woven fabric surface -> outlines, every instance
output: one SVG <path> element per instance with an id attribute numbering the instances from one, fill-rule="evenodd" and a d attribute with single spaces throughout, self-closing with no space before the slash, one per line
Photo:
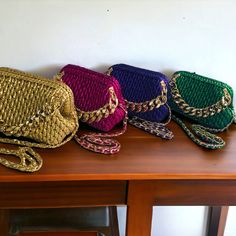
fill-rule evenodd
<path id="1" fill-rule="evenodd" d="M 233 92 L 232 88 L 228 85 L 222 82 L 206 77 L 199 75 L 195 73 L 191 73 L 186 71 L 179 71 L 174 73 L 174 75 L 180 75 L 176 80 L 176 84 L 180 94 L 183 99 L 189 106 L 197 108 L 203 108 L 208 107 L 217 102 L 221 100 L 224 95 L 224 89 L 227 90 L 231 97 L 231 103 L 226 108 L 219 112 L 217 112 L 213 115 L 206 117 L 199 117 L 192 115 L 187 114 L 177 105 L 176 100 L 171 96 L 169 100 L 169 104 L 172 110 L 206 127 L 222 131 L 226 128 L 232 123 L 234 118 L 233 97 Z"/>
<path id="2" fill-rule="evenodd" d="M 110 96 L 109 92 L 109 88 L 113 87 L 116 95 L 118 99 L 119 104 L 125 107 L 125 103 L 122 95 L 118 81 L 113 77 L 108 76 L 85 68 L 75 65 L 68 65 L 61 69 L 64 74 L 62 78 L 63 82 L 67 84 L 72 90 L 74 94 L 75 100 L 75 104 L 77 108 L 86 112 L 93 111 L 98 109 L 102 107 L 109 102 Z M 118 106 L 113 113 L 108 116 L 103 118 L 99 121 L 89 123 L 89 125 L 99 130 L 107 132 L 111 130 L 119 123 L 124 119 L 125 115 L 124 109 Z"/>
<path id="3" fill-rule="evenodd" d="M 111 67 L 112 69 L 111 75 L 115 77 L 119 81 L 122 91 L 124 97 L 127 101 L 132 102 L 139 103 L 152 100 L 161 94 L 162 87 L 160 86 L 160 82 L 163 80 L 168 88 L 168 83 L 167 78 L 164 74 L 157 72 L 152 71 L 139 68 L 124 64 L 116 64 Z M 162 122 L 168 118 L 170 114 L 169 115 L 169 110 L 167 106 L 163 105 L 158 108 L 156 108 L 150 111 L 142 112 L 138 113 L 128 110 L 129 116 L 136 116 L 143 119 L 154 122 Z"/>
<path id="4" fill-rule="evenodd" d="M 6 135 L 9 139 L 2 142 L 9 142 L 11 137 L 17 138 L 22 137 L 27 138 L 26 146 L 33 146 L 46 148 L 49 147 L 53 148 L 62 145 L 65 141 L 68 141 L 68 136 L 73 137 L 78 128 L 78 121 L 73 100 L 73 95 L 69 87 L 60 82 L 54 81 L 27 73 L 12 69 L 6 68 L 0 68 L 0 94 L 1 98 L 0 103 L 0 132 Z M 21 141 L 16 140 L 11 143 L 21 144 Z"/>

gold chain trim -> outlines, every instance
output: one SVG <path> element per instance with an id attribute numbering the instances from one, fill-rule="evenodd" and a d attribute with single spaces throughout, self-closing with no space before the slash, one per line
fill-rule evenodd
<path id="1" fill-rule="evenodd" d="M 111 76 L 111 74 L 113 70 L 113 68 L 112 67 L 108 68 L 108 69 L 105 74 L 109 76 Z"/>
<path id="2" fill-rule="evenodd" d="M 160 83 L 162 88 L 161 95 L 160 95 L 153 99 L 152 100 L 139 103 L 132 102 L 125 100 L 126 102 L 127 108 L 131 111 L 138 112 L 142 112 L 151 111 L 156 108 L 158 108 L 163 105 L 167 103 L 167 88 L 165 82 L 162 80 Z"/>
<path id="3" fill-rule="evenodd" d="M 165 82 L 162 80 L 160 83 L 162 88 L 161 95 L 149 101 L 147 101 L 139 103 L 131 102 L 132 101 L 125 100 L 127 108 L 131 111 L 138 112 L 143 112 L 150 111 L 163 105 L 167 103 L 167 88 Z M 111 76 L 113 69 L 111 66 L 106 72 L 106 75 Z"/>
<path id="4" fill-rule="evenodd" d="M 55 91 L 53 95 L 52 96 L 52 100 L 54 100 L 54 104 L 53 105 L 49 105 L 49 103 L 45 103 L 45 104 L 42 109 L 43 110 L 39 110 L 24 123 L 19 124 L 10 126 L 5 124 L 4 120 L 0 117 L 0 132 L 2 132 L 7 136 L 13 136 L 20 137 L 22 134 L 27 135 L 26 132 L 30 132 L 30 129 L 35 128 L 42 122 L 44 122 L 47 118 L 48 116 L 53 115 L 54 112 L 62 106 L 63 102 L 63 99 L 60 105 L 56 100 L 58 99 L 58 95 L 56 94 L 60 91 Z"/>
<path id="5" fill-rule="evenodd" d="M 199 108 L 191 107 L 182 97 L 179 91 L 177 86 L 176 81 L 180 76 L 180 74 L 175 74 L 171 79 L 170 81 L 171 93 L 174 100 L 176 104 L 183 112 L 188 114 L 192 116 L 201 117 L 205 118 L 211 116 L 215 115 L 215 114 L 220 112 L 225 109 L 225 108 L 231 104 L 232 99 L 229 93 L 226 88 L 223 89 L 224 95 L 219 101 L 214 104 L 204 108 Z"/>
<path id="6" fill-rule="evenodd" d="M 53 76 L 53 80 L 56 81 L 62 81 L 62 78 L 64 75 L 65 74 L 63 70 L 62 72 L 60 72 Z"/>
<path id="7" fill-rule="evenodd" d="M 110 87 L 109 90 L 110 97 L 109 102 L 102 107 L 96 110 L 92 111 L 83 111 L 77 108 L 78 118 L 83 122 L 91 123 L 95 122 L 99 122 L 101 119 L 106 118 L 110 115 L 113 114 L 118 106 L 119 102 L 113 87 Z"/>

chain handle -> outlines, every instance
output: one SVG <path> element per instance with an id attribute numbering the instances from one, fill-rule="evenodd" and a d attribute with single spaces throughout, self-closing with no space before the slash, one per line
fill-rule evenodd
<path id="1" fill-rule="evenodd" d="M 77 133 L 75 136 L 75 140 L 84 148 L 91 151 L 104 154 L 114 154 L 119 152 L 121 146 L 119 142 L 113 139 L 110 138 L 115 137 L 124 134 L 127 128 L 127 123 L 128 117 L 126 109 L 121 105 L 118 105 L 124 110 L 125 114 L 125 117 L 123 121 L 123 127 L 119 130 L 113 131 L 109 133 L 91 133 L 80 136 Z"/>
<path id="2" fill-rule="evenodd" d="M 172 119 L 179 125 L 192 140 L 194 142 L 200 146 L 210 149 L 219 149 L 224 147 L 225 145 L 225 141 L 220 137 L 208 132 L 209 129 L 206 128 L 200 125 L 197 125 L 195 124 L 191 126 L 192 128 L 193 134 L 190 130 L 184 123 L 182 120 L 174 115 L 172 115 Z"/>
<path id="3" fill-rule="evenodd" d="M 53 76 L 53 80 L 56 81 L 62 81 L 62 78 L 65 74 L 63 70 L 62 72 L 60 72 Z"/>
<path id="4" fill-rule="evenodd" d="M 162 88 L 161 95 L 160 95 L 153 99 L 149 101 L 141 102 L 140 103 L 132 102 L 125 100 L 126 102 L 127 108 L 131 111 L 138 112 L 136 113 L 143 112 L 152 111 L 153 109 L 158 108 L 163 105 L 166 104 L 167 100 L 167 88 L 165 82 L 162 80 L 160 83 L 160 84 Z"/>
<path id="5" fill-rule="evenodd" d="M 32 148 L 26 147 L 19 147 L 19 149 L 17 150 L 11 150 L 3 148 L 0 148 L 0 154 L 11 155 L 13 155 L 20 158 L 20 163 L 16 163 L 12 161 L 10 161 L 2 157 L 0 157 L 0 164 L 1 164 L 9 168 L 15 169 L 19 170 L 23 172 L 33 172 L 37 171 L 42 167 L 43 161 L 39 154 L 35 152 Z"/>
<path id="6" fill-rule="evenodd" d="M 109 90 L 110 97 L 109 102 L 102 107 L 96 110 L 92 111 L 83 111 L 77 108 L 78 117 L 82 122 L 91 123 L 95 122 L 99 122 L 101 119 L 106 118 L 110 115 L 113 114 L 118 106 L 119 102 L 113 87 L 110 87 Z"/>
<path id="7" fill-rule="evenodd" d="M 113 72 L 113 68 L 112 67 L 108 68 L 108 69 L 105 73 L 106 75 L 111 76 L 112 72 Z"/>
<path id="8" fill-rule="evenodd" d="M 177 86 L 176 80 L 182 75 L 179 74 L 175 74 L 171 79 L 169 84 L 170 84 L 172 96 L 177 106 L 185 113 L 190 115 L 191 116 L 202 117 L 204 118 L 215 115 L 215 114 L 220 112 L 230 105 L 232 100 L 232 99 L 229 93 L 226 88 L 223 89 L 224 95 L 219 101 L 214 104 L 204 108 L 199 108 L 191 107 L 182 97 Z"/>
<path id="9" fill-rule="evenodd" d="M 158 108 L 161 106 L 166 105 L 169 111 L 169 115 L 168 120 L 164 123 L 151 122 L 137 117 L 135 116 L 128 119 L 128 122 L 132 125 L 145 131 L 156 136 L 160 137 L 164 139 L 172 139 L 174 136 L 172 132 L 165 126 L 170 122 L 171 118 L 171 112 L 170 108 L 167 103 L 167 89 L 166 84 L 163 79 L 160 83 L 160 84 L 162 88 L 161 95 L 160 95 L 153 99 L 152 100 L 138 103 L 132 102 L 125 100 L 128 111 L 129 110 L 137 113 L 151 111 L 156 108 Z M 112 66 L 107 70 L 106 75 L 111 76 L 113 70 Z"/>
<path id="10" fill-rule="evenodd" d="M 161 95 L 160 95 L 153 99 L 152 100 L 138 103 L 125 100 L 127 107 L 130 111 L 133 111 L 138 113 L 140 112 L 144 112 L 151 111 L 156 108 L 158 108 L 163 105 L 167 103 L 167 88 L 165 83 L 163 79 L 160 83 L 160 84 L 162 88 Z M 113 69 L 112 67 L 109 67 L 105 74 L 109 76 L 111 76 Z"/>

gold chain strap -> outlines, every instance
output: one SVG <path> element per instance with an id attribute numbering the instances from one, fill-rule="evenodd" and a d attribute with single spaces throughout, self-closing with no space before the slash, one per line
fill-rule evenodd
<path id="1" fill-rule="evenodd" d="M 158 108 L 163 105 L 166 104 L 167 100 L 167 90 L 165 82 L 162 80 L 160 83 L 160 84 L 162 88 L 161 95 L 160 95 L 153 99 L 152 100 L 139 103 L 132 102 L 125 100 L 126 102 L 127 108 L 131 111 L 138 112 L 142 112 L 151 111 L 156 108 Z"/>
<path id="2" fill-rule="evenodd" d="M 230 95 L 226 88 L 223 89 L 224 95 L 219 101 L 214 104 L 204 108 L 199 108 L 191 107 L 182 97 L 177 86 L 176 81 L 180 76 L 180 74 L 175 74 L 171 79 L 170 81 L 171 93 L 174 100 L 176 104 L 183 112 L 188 114 L 192 116 L 201 117 L 205 118 L 211 116 L 215 115 L 215 114 L 220 112 L 230 105 L 232 100 Z"/>
<path id="3" fill-rule="evenodd" d="M 167 88 L 165 82 L 162 80 L 160 83 L 162 88 L 161 95 L 149 101 L 148 101 L 137 103 L 126 100 L 125 100 L 127 108 L 131 111 L 138 112 L 143 112 L 150 111 L 163 105 L 167 103 Z M 113 69 L 111 66 L 106 72 L 106 75 L 111 76 Z"/>
<path id="4" fill-rule="evenodd" d="M 118 106 L 119 102 L 113 87 L 110 87 L 109 90 L 110 97 L 109 102 L 102 107 L 96 110 L 92 111 L 83 111 L 77 108 L 78 118 L 83 122 L 91 123 L 95 122 L 99 122 L 102 118 L 106 118 L 110 115 L 113 114 Z"/>

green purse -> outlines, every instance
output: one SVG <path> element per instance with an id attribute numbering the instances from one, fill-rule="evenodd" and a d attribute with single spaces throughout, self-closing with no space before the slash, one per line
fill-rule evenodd
<path id="1" fill-rule="evenodd" d="M 179 71 L 174 73 L 170 81 L 170 88 L 171 94 L 169 102 L 170 107 L 175 113 L 191 120 L 199 124 L 192 126 L 193 134 L 182 121 L 179 117 L 173 116 L 173 118 L 185 131 L 192 140 L 201 146 L 212 149 L 222 148 L 225 144 L 224 140 L 211 133 L 221 132 L 228 128 L 235 120 L 235 114 L 233 104 L 233 89 L 228 85 L 222 82 L 193 73 L 183 71 Z M 194 136 L 194 134 L 200 138 L 200 140 Z"/>

